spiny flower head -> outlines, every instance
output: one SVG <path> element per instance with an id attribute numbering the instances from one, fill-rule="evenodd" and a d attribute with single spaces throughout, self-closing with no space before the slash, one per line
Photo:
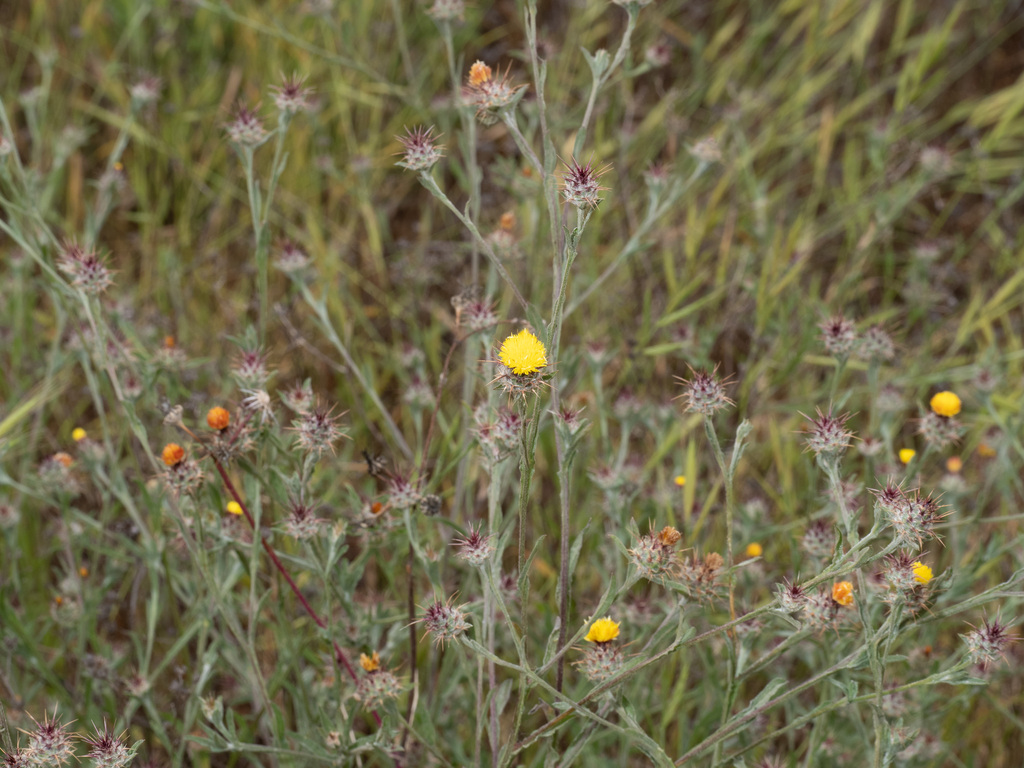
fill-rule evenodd
<path id="1" fill-rule="evenodd" d="M 302 540 L 307 540 L 318 534 L 324 521 L 316 517 L 314 507 L 298 499 L 291 499 L 289 506 L 289 514 L 284 523 L 285 532 L 291 537 Z"/>
<path id="2" fill-rule="evenodd" d="M 403 690 L 403 685 L 393 673 L 385 669 L 377 669 L 360 678 L 355 696 L 366 708 L 375 710 L 381 708 L 390 700 L 397 698 Z M 373 657 L 379 658 L 375 652 Z"/>
<path id="3" fill-rule="evenodd" d="M 426 608 L 423 615 L 418 621 L 424 625 L 428 632 L 434 636 L 435 643 L 441 645 L 456 638 L 471 627 L 463 610 L 449 602 L 442 602 L 438 600 Z"/>
<path id="4" fill-rule="evenodd" d="M 684 396 L 686 400 L 686 410 L 699 413 L 705 416 L 712 416 L 718 411 L 730 406 L 734 403 L 726 396 L 723 384 L 719 381 L 714 372 L 709 372 L 705 370 L 697 371 L 691 370 L 691 378 L 687 380 L 680 380 L 684 386 Z"/>
<path id="5" fill-rule="evenodd" d="M 241 146 L 253 148 L 261 144 L 267 138 L 267 133 L 257 113 L 245 106 L 240 106 L 237 110 L 233 121 L 226 126 L 227 133 L 231 141 Z"/>
<path id="6" fill-rule="evenodd" d="M 562 182 L 562 189 L 565 200 L 581 210 L 588 210 L 596 208 L 601 201 L 599 193 L 607 188 L 600 186 L 598 180 L 607 169 L 595 170 L 591 161 L 581 166 L 573 157 L 566 166 L 566 171 L 563 175 Z"/>
<path id="7" fill-rule="evenodd" d="M 718 594 L 719 586 L 716 582 L 717 576 L 724 563 L 723 557 L 714 551 L 701 558 L 694 554 L 683 563 L 679 572 L 680 580 L 685 584 L 690 595 L 701 602 L 713 600 Z"/>
<path id="8" fill-rule="evenodd" d="M 426 172 L 443 157 L 443 147 L 436 144 L 433 134 L 433 127 L 426 128 L 419 126 L 413 129 L 406 128 L 406 135 L 397 138 L 404 148 L 403 158 L 397 165 L 413 172 Z"/>
<path id="9" fill-rule="evenodd" d="M 280 86 L 272 86 L 274 103 L 280 111 L 290 115 L 309 109 L 310 101 L 313 91 L 304 85 L 305 77 L 294 75 L 284 79 Z"/>
<path id="10" fill-rule="evenodd" d="M 598 643 L 607 643 L 619 636 L 619 629 L 620 623 L 616 622 L 609 617 L 605 617 L 597 620 L 592 623 L 584 640 L 589 642 Z"/>
<path id="11" fill-rule="evenodd" d="M 829 557 L 833 551 L 836 538 L 834 529 L 829 524 L 822 520 L 816 520 L 809 525 L 801 540 L 801 544 L 805 552 L 811 557 L 819 560 Z"/>
<path id="12" fill-rule="evenodd" d="M 806 596 L 806 592 L 799 584 L 785 580 L 783 584 L 776 584 L 776 591 L 779 601 L 781 611 L 788 614 L 795 614 L 802 611 Z"/>
<path id="13" fill-rule="evenodd" d="M 452 543 L 457 547 L 459 556 L 475 567 L 479 567 L 487 562 L 495 548 L 492 542 L 492 536 L 484 534 L 478 527 L 470 526 L 464 538 L 454 539 Z"/>
<path id="14" fill-rule="evenodd" d="M 942 507 L 930 496 L 922 496 L 918 491 L 912 496 L 908 496 L 897 486 L 890 481 L 885 488 L 872 492 L 876 498 L 876 514 L 880 514 L 892 526 L 896 541 L 903 547 L 919 549 L 925 540 L 934 536 L 934 526 L 945 516 L 942 512 Z"/>
<path id="15" fill-rule="evenodd" d="M 116 735 L 105 725 L 102 731 L 90 737 L 85 737 L 85 741 L 93 748 L 88 755 L 93 761 L 93 765 L 97 768 L 121 768 L 130 764 L 134 758 L 136 750 L 128 747 L 121 738 Z"/>
<path id="16" fill-rule="evenodd" d="M 330 410 L 322 406 L 316 406 L 308 412 L 302 415 L 301 419 L 292 422 L 298 434 L 298 442 L 302 450 L 312 454 L 317 458 L 329 450 L 333 452 L 333 443 L 343 434 L 337 425 L 337 418 L 331 414 Z"/>
<path id="17" fill-rule="evenodd" d="M 834 316 L 819 325 L 822 335 L 822 340 L 827 352 L 838 358 L 846 358 L 855 348 L 858 340 L 855 327 L 852 322 L 841 316 Z"/>
<path id="18" fill-rule="evenodd" d="M 499 359 L 513 374 L 521 376 L 534 374 L 547 365 L 546 350 L 544 344 L 530 331 L 526 328 L 506 338 L 499 351 Z"/>
<path id="19" fill-rule="evenodd" d="M 926 443 L 936 448 L 942 448 L 958 441 L 963 431 L 963 427 L 958 420 L 950 416 L 942 416 L 932 411 L 924 415 L 919 423 L 918 431 L 922 436 Z"/>
<path id="20" fill-rule="evenodd" d="M 982 627 L 974 628 L 972 632 L 961 636 L 966 643 L 970 659 L 983 670 L 987 670 L 991 666 L 1004 657 L 1004 650 L 1010 643 L 1015 642 L 1016 638 L 1008 633 L 1008 626 L 997 619 L 990 621 L 985 619 Z"/>
<path id="21" fill-rule="evenodd" d="M 681 539 L 681 535 L 674 527 L 667 526 L 659 532 L 652 532 L 639 538 L 635 546 L 628 551 L 631 561 L 636 567 L 641 577 L 654 581 L 662 581 L 666 578 L 672 578 L 678 570 L 679 564 L 674 546 Z"/>
<path id="22" fill-rule="evenodd" d="M 891 338 L 880 326 L 873 326 L 866 330 L 856 350 L 858 357 L 871 361 L 891 361 L 895 355 L 895 347 Z"/>
<path id="23" fill-rule="evenodd" d="M 421 496 L 413 485 L 406 479 L 399 477 L 394 477 L 389 483 L 389 503 L 392 508 L 396 510 L 401 510 L 410 509 L 419 503 Z"/>
<path id="24" fill-rule="evenodd" d="M 43 766 L 61 766 L 74 756 L 74 748 L 71 735 L 55 716 L 51 719 L 45 715 L 42 723 L 36 722 L 36 728 L 29 736 L 29 744 L 26 751 L 30 756 L 27 764 Z"/>
<path id="25" fill-rule="evenodd" d="M 834 416 L 831 410 L 824 414 L 820 409 L 816 409 L 817 416 L 813 418 L 807 417 L 811 422 L 811 427 L 807 432 L 807 445 L 817 455 L 837 456 L 842 454 L 849 445 L 853 435 L 845 426 L 850 414 Z"/>
<path id="26" fill-rule="evenodd" d="M 477 118 L 486 124 L 493 123 L 497 118 L 496 114 L 514 103 L 520 90 L 525 86 L 512 84 L 507 71 L 499 77 L 494 76 L 491 68 L 482 61 L 476 61 L 470 68 L 464 95 L 468 102 L 478 107 Z"/>
<path id="27" fill-rule="evenodd" d="M 816 629 L 823 629 L 833 624 L 837 616 L 840 605 L 833 597 L 822 590 L 817 590 L 810 593 L 805 593 L 800 607 L 800 617 L 808 627 Z"/>
<path id="28" fill-rule="evenodd" d="M 74 241 L 67 241 L 63 245 L 57 259 L 59 268 L 72 279 L 72 283 L 87 293 L 95 295 L 101 293 L 113 283 L 112 274 L 99 254 L 93 251 L 88 251 Z"/>

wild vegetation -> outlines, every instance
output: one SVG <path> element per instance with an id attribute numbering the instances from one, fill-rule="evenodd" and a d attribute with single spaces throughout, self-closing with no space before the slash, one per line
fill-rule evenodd
<path id="1" fill-rule="evenodd" d="M 1021 604 L 1024 440 L 1024 176 L 1024 11 L 1019 2 L 572 0 L 423 1 L 61 0 L 3 4 L 0 20 L 0 739 L 6 765 L 387 766 L 1019 766 L 1024 730 L 1016 623 Z"/>

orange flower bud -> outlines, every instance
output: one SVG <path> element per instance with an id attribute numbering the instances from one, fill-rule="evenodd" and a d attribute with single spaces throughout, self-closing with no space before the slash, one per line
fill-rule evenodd
<path id="1" fill-rule="evenodd" d="M 218 406 L 208 410 L 206 419 L 208 424 L 212 429 L 221 430 L 226 429 L 230 422 L 230 415 L 228 411 L 222 407 Z"/>
<path id="2" fill-rule="evenodd" d="M 185 453 L 184 449 L 179 445 L 175 443 L 169 443 L 163 449 L 161 457 L 164 463 L 169 467 L 178 465 L 184 459 Z"/>

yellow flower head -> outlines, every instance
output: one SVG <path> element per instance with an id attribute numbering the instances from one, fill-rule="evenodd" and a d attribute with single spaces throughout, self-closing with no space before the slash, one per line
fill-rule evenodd
<path id="1" fill-rule="evenodd" d="M 532 333 L 526 329 L 522 329 L 519 333 L 510 335 L 503 343 L 499 352 L 499 360 L 516 375 L 527 375 L 535 373 L 547 365 L 546 350 L 542 342 Z"/>
<path id="2" fill-rule="evenodd" d="M 949 472 L 955 474 L 960 472 L 963 466 L 963 462 L 961 458 L 957 456 L 953 456 L 948 458 L 946 463 L 946 467 Z"/>
<path id="3" fill-rule="evenodd" d="M 745 552 L 747 556 L 752 558 L 761 556 L 763 553 L 763 549 L 762 545 L 756 542 L 751 542 L 746 548 Z"/>
<path id="4" fill-rule="evenodd" d="M 912 565 L 912 570 L 914 574 L 915 581 L 921 584 L 926 584 L 932 580 L 933 576 L 933 572 L 931 568 L 919 561 L 915 561 Z"/>
<path id="5" fill-rule="evenodd" d="M 684 487 L 686 485 L 687 479 L 684 475 L 677 475 L 674 479 L 675 484 L 680 487 Z"/>
<path id="6" fill-rule="evenodd" d="M 380 669 L 381 665 L 380 657 L 378 651 L 373 651 L 372 656 L 368 656 L 364 653 L 360 653 L 360 665 L 368 673 L 377 671 Z"/>
<path id="7" fill-rule="evenodd" d="M 79 442 L 85 439 L 87 436 L 86 430 L 80 427 L 77 427 L 72 432 L 72 438 L 75 442 Z"/>
<path id="8" fill-rule="evenodd" d="M 483 62 L 478 60 L 471 66 L 468 78 L 468 82 L 470 86 L 477 87 L 490 80 L 492 75 L 492 71 L 490 67 Z"/>
<path id="9" fill-rule="evenodd" d="M 161 458 L 167 466 L 175 466 L 181 462 L 185 456 L 184 450 L 180 445 L 173 443 L 168 443 L 162 450 Z"/>
<path id="10" fill-rule="evenodd" d="M 225 429 L 230 424 L 230 415 L 228 411 L 222 407 L 216 406 L 209 410 L 207 416 L 207 423 L 212 429 L 221 430 Z"/>
<path id="11" fill-rule="evenodd" d="M 240 504 L 236 501 L 232 500 L 227 503 L 226 508 L 227 512 L 233 515 L 243 515 L 243 510 Z"/>
<path id="12" fill-rule="evenodd" d="M 618 637 L 620 625 L 609 617 L 596 620 L 592 623 L 587 634 L 584 639 L 590 642 L 603 643 L 608 642 Z"/>
<path id="13" fill-rule="evenodd" d="M 841 606 L 850 606 L 854 603 L 853 587 L 852 583 L 847 581 L 834 583 L 832 589 L 832 599 Z"/>
<path id="14" fill-rule="evenodd" d="M 916 454 L 916 450 L 908 448 L 904 448 L 899 450 L 899 457 L 900 461 L 904 464 L 909 464 Z"/>
<path id="15" fill-rule="evenodd" d="M 933 412 L 940 416 L 947 417 L 952 417 L 958 414 L 961 409 L 961 400 L 955 393 L 948 391 L 942 391 L 934 395 L 930 401 L 930 405 Z"/>

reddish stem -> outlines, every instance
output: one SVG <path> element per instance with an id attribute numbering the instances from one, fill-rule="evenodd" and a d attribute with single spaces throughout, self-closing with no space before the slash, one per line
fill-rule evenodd
<path id="1" fill-rule="evenodd" d="M 321 629 L 327 629 L 327 625 L 310 604 L 292 578 L 268 541 L 261 534 L 260 538 L 264 549 L 278 571 L 287 582 L 293 592 L 307 613 Z M 239 506 L 254 532 L 256 528 L 253 517 L 237 491 L 222 465 L 216 456 L 210 456 L 228 491 Z M 358 678 L 351 664 L 342 649 L 336 641 L 332 640 L 335 658 L 346 670 L 353 681 L 358 683 Z M 375 709 L 372 713 L 378 727 L 383 723 Z"/>

